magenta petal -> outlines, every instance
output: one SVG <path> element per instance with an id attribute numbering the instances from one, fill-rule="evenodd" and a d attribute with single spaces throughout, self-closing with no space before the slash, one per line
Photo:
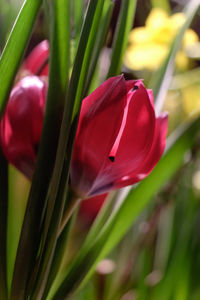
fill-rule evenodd
<path id="1" fill-rule="evenodd" d="M 109 161 L 108 155 L 119 131 L 123 115 L 124 108 L 126 104 L 126 85 L 123 76 L 118 76 L 109 79 L 98 88 L 89 96 L 83 100 L 80 116 L 79 124 L 74 147 L 71 170 L 70 176 L 72 187 L 84 194 L 88 194 L 98 174 L 103 167 L 106 161 Z"/>
<path id="2" fill-rule="evenodd" d="M 93 187 L 92 191 L 92 195 L 109 191 L 115 187 L 115 182 L 117 182 L 124 176 L 137 170 L 146 158 L 151 148 L 153 141 L 155 129 L 155 114 L 153 108 L 146 90 L 141 81 L 138 85 L 139 88 L 132 93 L 130 98 L 129 93 L 128 95 L 129 100 L 128 107 L 125 108 L 125 113 L 128 108 L 127 118 L 122 122 L 123 130 L 121 137 L 118 141 L 118 146 L 116 145 L 117 149 L 115 149 L 116 154 L 113 158 L 113 163 L 107 160 L 107 163 L 101 171 L 98 176 Z"/>
<path id="3" fill-rule="evenodd" d="M 49 55 L 49 44 L 47 40 L 44 40 L 35 47 L 26 59 L 24 67 L 28 70 L 33 74 L 40 76 L 45 75 L 43 76 L 47 76 L 49 67 L 47 62 Z"/>
<path id="4" fill-rule="evenodd" d="M 115 188 L 119 188 L 136 183 L 141 180 L 145 178 L 152 170 L 158 162 L 164 151 L 166 142 L 167 128 L 168 117 L 167 113 L 162 113 L 156 120 L 156 125 L 155 134 L 152 146 L 147 157 L 144 161 L 142 165 L 134 172 L 126 175 L 120 181 L 116 182 Z"/>
<path id="5" fill-rule="evenodd" d="M 149 99 L 147 92 L 142 83 L 139 83 L 139 90 L 136 90 L 130 101 L 128 108 L 128 113 L 122 137 L 120 141 L 115 159 L 115 163 L 112 167 L 112 173 L 117 173 L 121 175 L 124 173 L 128 173 L 132 171 L 138 167 L 145 158 L 150 149 L 152 145 L 153 141 L 155 126 L 155 114 Z"/>
<path id="6" fill-rule="evenodd" d="M 89 223 L 93 221 L 99 212 L 108 194 L 102 194 L 100 195 L 86 199 L 85 200 L 81 202 L 79 214 L 80 214 L 80 218 L 81 216 L 85 221 Z"/>
<path id="7" fill-rule="evenodd" d="M 12 91 L 3 117 L 0 124 L 0 134 L 2 149 L 9 162 L 11 163 L 28 177 L 31 178 L 35 166 L 37 150 L 40 140 L 44 114 L 45 104 L 46 84 L 39 77 L 33 76 L 28 76 L 19 81 L 18 83 Z"/>

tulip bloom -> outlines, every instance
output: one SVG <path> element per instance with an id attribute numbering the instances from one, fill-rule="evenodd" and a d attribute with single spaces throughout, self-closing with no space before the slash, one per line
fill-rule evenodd
<path id="1" fill-rule="evenodd" d="M 100 194 L 104 194 L 112 190 L 136 183 L 144 178 L 149 174 L 160 158 L 164 150 L 167 130 L 167 116 L 165 112 L 156 118 L 154 108 L 152 92 L 147 90 L 144 86 L 141 80 L 135 81 L 125 81 L 124 76 L 117 76 L 109 79 L 101 85 L 90 95 L 83 100 L 80 115 L 70 169 L 70 184 L 71 188 L 76 195 L 81 198 L 87 198 Z M 30 76 L 19 82 L 12 92 L 0 128 L 2 148 L 8 160 L 26 175 L 31 178 L 34 168 L 35 160 L 41 132 L 45 101 L 46 86 L 43 81 L 36 77 Z"/>
<path id="2" fill-rule="evenodd" d="M 28 76 L 21 79 L 12 90 L 5 112 L 0 124 L 0 134 L 2 150 L 9 162 L 22 172 L 26 176 L 31 180 L 36 161 L 38 145 L 39 145 L 41 134 L 44 115 L 47 84 L 41 78 L 34 76 Z"/>
<path id="3" fill-rule="evenodd" d="M 152 92 L 147 90 L 141 81 L 125 81 L 124 76 L 118 76 L 109 79 L 105 82 L 90 95 L 83 100 L 73 154 L 70 172 L 70 179 L 71 187 L 78 196 L 82 198 L 87 198 L 96 195 L 101 194 L 136 183 L 147 176 L 159 160 L 164 150 L 167 130 L 167 117 L 166 113 L 161 114 L 157 119 L 155 115 Z"/>
<path id="4" fill-rule="evenodd" d="M 30 72 L 35 75 L 42 76 L 48 76 L 49 68 L 48 60 L 49 54 L 49 44 L 47 40 L 44 40 L 35 47 L 29 55 L 25 61 L 24 66 L 24 68 Z"/>

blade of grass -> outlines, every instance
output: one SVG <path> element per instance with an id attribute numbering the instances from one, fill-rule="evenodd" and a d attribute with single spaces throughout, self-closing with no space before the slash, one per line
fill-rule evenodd
<path id="1" fill-rule="evenodd" d="M 100 30 L 98 31 L 95 45 L 93 50 L 91 59 L 90 66 L 87 73 L 87 81 L 84 93 L 84 95 L 87 95 L 89 90 L 92 79 L 94 75 L 97 64 L 98 59 L 104 42 L 106 38 L 106 36 L 110 22 L 114 5 L 114 3 L 109 0 L 106 0 L 104 4 L 104 5 L 100 22 L 99 26 Z"/>
<path id="2" fill-rule="evenodd" d="M 64 206 L 64 196 L 67 180 L 73 143 L 75 135 L 74 133 L 72 140 L 67 143 L 69 134 L 69 122 L 71 122 L 71 116 L 70 109 L 73 110 L 73 98 L 69 97 L 71 91 L 73 95 L 76 91 L 72 91 L 71 86 L 77 85 L 77 89 L 77 92 L 83 90 L 84 84 L 83 75 L 86 74 L 89 63 L 89 59 L 94 45 L 96 36 L 95 36 L 100 18 L 104 0 L 96 2 L 92 0 L 89 5 L 88 10 L 80 39 L 80 43 L 75 61 L 75 64 L 73 69 L 69 87 L 69 91 L 67 101 L 64 112 L 64 115 L 62 123 L 57 155 L 56 160 L 55 167 L 50 188 L 47 212 L 48 215 L 52 215 L 51 222 L 45 245 L 44 253 L 40 254 L 44 256 L 41 260 L 42 264 L 41 263 L 39 274 L 37 277 L 38 287 L 35 288 L 33 299 L 39 295 L 42 296 L 45 288 L 45 284 L 52 260 L 56 245 L 57 237 L 63 210 Z M 73 74 L 79 77 L 78 83 L 73 81 Z M 81 101 L 81 94 L 77 97 L 79 101 L 78 111 L 80 109 Z M 67 160 L 64 160 L 66 152 L 67 145 L 69 145 L 67 155 Z M 76 69 L 77 65 L 82 66 L 81 71 Z M 84 53 L 82 44 L 85 45 L 86 50 Z M 75 74 L 75 69 L 78 73 Z M 63 167 L 63 160 L 65 165 Z"/>
<path id="3" fill-rule="evenodd" d="M 78 113 L 80 109 L 82 100 L 85 95 L 84 96 L 84 91 L 86 86 L 86 82 L 85 78 L 87 77 L 88 69 L 89 71 L 90 61 L 93 52 L 95 51 L 93 50 L 95 46 L 98 34 L 98 33 L 101 29 L 100 30 L 99 24 L 101 19 L 102 11 L 105 0 L 99 0 L 97 4 L 97 10 L 96 8 L 94 17 L 90 31 L 89 37 L 85 51 L 84 56 L 84 58 L 82 62 L 82 66 L 81 71 L 78 75 L 78 83 L 77 88 L 75 91 L 75 100 L 73 110 L 73 118 L 72 116 L 73 120 Z M 77 77 L 77 74 L 74 74 L 78 71 L 76 69 L 74 65 L 71 82 L 73 79 L 73 75 Z M 80 39 L 80 45 L 78 46 L 81 46 L 81 41 Z M 77 58 L 79 53 L 77 51 Z M 81 37 L 82 39 L 82 34 Z M 101 46 L 100 44 L 99 47 Z M 73 90 L 72 93 L 73 95 Z"/>
<path id="4" fill-rule="evenodd" d="M 18 244 L 19 242 L 20 234 L 25 213 L 30 186 L 30 183 L 27 178 L 25 178 L 23 174 L 18 171 L 13 167 L 9 165 L 8 175 L 9 185 L 9 189 L 8 193 L 9 197 L 8 208 L 8 214 L 7 237 L 7 254 L 8 260 L 7 258 L 8 270 L 8 290 L 10 295 L 12 277 L 13 273 Z"/>
<path id="5" fill-rule="evenodd" d="M 78 210 L 76 210 L 75 215 L 74 213 L 67 224 L 64 228 L 60 236 L 59 236 L 54 255 L 50 271 L 49 273 L 47 282 L 43 296 L 43 300 L 47 299 L 49 292 L 57 278 L 58 272 L 62 263 L 63 257 L 66 252 L 67 247 L 67 243 L 72 230 L 77 216 Z"/>
<path id="6" fill-rule="evenodd" d="M 46 201 L 45 201 L 54 165 L 57 148 L 58 139 L 62 117 L 65 95 L 68 80 L 69 56 L 69 40 L 66 22 L 68 22 L 69 18 L 65 18 L 66 9 L 66 5 L 63 5 L 62 9 L 59 10 L 60 17 L 52 30 L 53 39 L 50 42 L 50 66 L 49 85 L 44 123 L 35 173 L 34 175 L 23 225 L 16 260 L 12 284 L 11 299 L 21 299 L 26 296 L 28 280 L 33 267 L 40 244 L 41 230 L 41 225 L 43 221 L 44 211 L 46 207 Z M 52 4 L 58 3 L 59 6 L 64 1 L 53 1 Z M 59 33 L 57 35 L 55 30 L 59 30 Z"/>
<path id="7" fill-rule="evenodd" d="M 101 3 L 97 1 L 90 1 L 87 12 L 83 28 L 81 35 L 79 46 L 75 60 L 69 87 L 68 91 L 66 104 L 65 106 L 60 136 L 59 141 L 58 151 L 52 181 L 50 194 L 52 199 L 56 197 L 61 176 L 62 172 L 68 174 L 68 170 L 66 167 L 69 168 L 69 162 L 71 154 L 73 143 L 73 138 L 68 141 L 70 132 L 70 129 L 68 124 L 72 122 L 72 115 L 74 103 L 76 95 L 76 91 L 78 87 L 78 83 L 80 78 L 81 69 L 82 69 L 87 46 L 96 9 L 100 12 L 101 6 L 103 1 L 101 0 Z M 66 150 L 68 143 L 71 149 L 68 150 L 68 155 L 66 159 L 65 164 L 65 169 L 63 166 L 64 160 L 66 156 Z M 76 125 L 74 129 L 71 128 L 71 132 L 74 130 L 74 137 L 75 133 Z M 53 200 L 49 200 L 50 202 L 55 203 L 55 199 Z M 84 66 L 87 70 L 88 65 Z M 64 178 L 65 182 L 67 181 L 67 178 Z M 92 47 L 95 42 L 94 38 Z M 94 22 L 97 23 L 98 19 Z"/>
<path id="8" fill-rule="evenodd" d="M 52 23 L 51 33 L 52 33 L 51 41 L 52 55 L 52 77 L 50 76 L 49 92 L 52 98 L 57 96 L 59 90 L 60 92 L 59 96 L 62 100 L 61 104 L 63 107 L 63 103 L 66 96 L 66 92 L 68 77 L 68 73 L 70 62 L 70 8 L 70 2 L 65 0 L 60 1 L 53 1 L 49 12 L 51 17 Z M 40 259 L 43 253 L 43 250 L 47 235 L 52 215 L 52 211 L 51 204 L 47 195 L 47 211 L 45 216 L 45 220 L 42 237 L 42 244 L 40 250 L 40 257 L 38 260 L 38 264 L 40 263 Z M 60 74 L 57 78 L 56 74 Z M 58 78 L 58 80 L 55 84 L 55 82 Z M 59 66 L 57 70 L 55 69 Z"/>
<path id="9" fill-rule="evenodd" d="M 152 80 L 150 80 L 149 87 L 153 90 L 156 106 L 155 104 L 157 114 L 159 114 L 162 109 L 163 103 L 168 89 L 172 78 L 174 67 L 174 62 L 176 54 L 180 47 L 181 43 L 183 37 L 185 32 L 190 25 L 199 7 L 200 1 L 198 0 L 193 0 L 188 3 L 188 4 L 185 10 L 186 18 L 186 20 L 182 27 L 181 27 L 172 44 L 168 55 L 160 69 L 153 75 Z"/>
<path id="10" fill-rule="evenodd" d="M 1 177 L 0 184 L 0 299 L 8 299 L 7 274 L 7 242 L 7 224 L 8 202 L 8 165 L 6 160 L 0 148 L 0 179 Z"/>
<path id="11" fill-rule="evenodd" d="M 116 75 L 120 74 L 121 70 L 123 56 L 127 45 L 128 39 L 128 35 L 130 31 L 133 24 L 133 22 L 135 11 L 137 1 L 135 0 L 123 0 L 121 3 L 120 14 L 119 16 L 115 34 L 114 37 L 112 48 L 112 53 L 111 62 L 107 77 L 115 76 Z"/>
<path id="12" fill-rule="evenodd" d="M 75 40 L 75 49 L 77 49 L 80 37 L 81 30 L 83 22 L 84 12 L 84 5 L 83 1 L 78 0 L 74 0 L 73 3 L 74 22 Z"/>
<path id="13" fill-rule="evenodd" d="M 166 181 L 170 179 L 183 162 L 183 159 L 186 152 L 189 149 L 194 145 L 200 124 L 200 117 L 191 124 L 185 128 L 178 129 L 180 130 L 168 140 L 168 145 L 166 153 L 151 174 L 139 184 L 137 186 L 134 190 L 130 190 L 130 193 L 116 212 L 112 216 L 105 225 L 88 251 L 82 255 L 82 251 L 80 250 L 79 254 L 72 263 L 60 286 L 52 299 L 61 299 L 65 296 L 70 294 L 83 282 L 81 286 L 86 282 L 93 271 L 97 263 L 110 252 L 117 243 L 118 243 L 125 233 L 130 227 L 134 221 L 148 204 L 153 196 L 162 186 Z"/>
<path id="14" fill-rule="evenodd" d="M 72 122 L 72 114 L 75 101 L 76 93 L 78 86 L 80 78 L 81 70 L 85 68 L 85 72 L 87 71 L 89 62 L 87 59 L 87 63 L 84 64 L 85 58 L 85 54 L 88 59 L 89 55 L 87 50 L 88 46 L 88 42 L 90 38 L 90 45 L 89 50 L 91 50 L 94 45 L 95 41 L 94 35 L 94 31 L 97 27 L 99 17 L 103 1 L 99 1 L 95 0 L 89 2 L 87 11 L 83 27 L 81 34 L 79 45 L 75 59 L 69 86 L 62 124 L 61 128 L 61 132 L 59 142 L 56 164 L 54 171 L 54 175 L 52 180 L 51 191 L 51 196 L 53 200 L 49 200 L 54 204 L 59 183 L 61 177 L 66 184 L 67 179 L 70 160 L 73 144 L 73 138 L 68 142 L 69 137 L 70 133 L 70 129 L 68 124 Z M 77 120 L 76 122 L 74 132 L 74 138 L 75 136 L 75 131 L 77 124 Z M 66 156 L 66 150 L 68 144 L 69 148 Z M 79 110 L 81 103 L 81 99 L 79 99 Z M 63 169 L 63 162 L 66 168 L 67 165 L 67 169 Z M 91 32 L 93 29 L 93 34 L 91 38 Z M 67 155 L 67 157 L 64 163 L 64 160 Z M 96 12 L 96 17 L 94 16 Z M 64 186 L 61 182 L 60 184 Z"/>
<path id="15" fill-rule="evenodd" d="M 14 79 L 22 58 L 33 28 L 34 23 L 42 3 L 42 0 L 33 1 L 31 0 L 25 0 L 22 6 L 11 32 L 6 45 L 0 58 L 0 80 L 1 84 L 0 95 L 0 117 L 2 116 Z"/>

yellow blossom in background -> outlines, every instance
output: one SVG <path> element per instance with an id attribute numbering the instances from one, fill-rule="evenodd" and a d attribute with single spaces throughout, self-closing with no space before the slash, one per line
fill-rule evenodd
<path id="1" fill-rule="evenodd" d="M 175 128 L 179 126 L 180 123 L 183 122 L 184 118 L 184 114 L 183 109 L 181 92 L 178 90 L 169 90 L 166 96 L 164 105 L 163 110 L 168 112 L 168 134 L 170 134 Z"/>
<path id="2" fill-rule="evenodd" d="M 178 31 L 185 21 L 185 17 L 183 13 L 177 13 L 171 16 L 170 16 L 163 10 L 159 8 L 154 8 L 150 13 L 147 19 L 144 27 L 140 27 L 133 29 L 130 33 L 129 38 L 129 42 L 124 58 L 124 62 L 125 66 L 132 70 L 136 70 L 147 69 L 154 72 L 157 68 L 161 65 L 167 54 L 170 46 Z M 184 70 L 189 67 L 190 60 L 187 56 L 185 50 L 189 47 L 199 41 L 197 34 L 192 30 L 188 29 L 185 33 L 182 43 L 181 50 L 178 52 L 176 60 L 176 65 L 179 69 Z"/>
<path id="3" fill-rule="evenodd" d="M 193 119 L 200 115 L 200 82 L 199 78 L 200 72 L 200 68 L 188 71 L 180 74 L 174 77 L 171 87 L 171 90 L 169 90 L 166 97 L 164 106 L 163 110 L 167 110 L 169 113 L 168 132 L 170 133 L 178 126 L 182 123 Z"/>
<path id="4" fill-rule="evenodd" d="M 200 83 L 196 84 L 194 84 L 186 87 L 182 89 L 182 98 L 183 108 L 186 115 L 186 116 L 191 117 L 195 117 L 198 115 L 200 115 Z"/>

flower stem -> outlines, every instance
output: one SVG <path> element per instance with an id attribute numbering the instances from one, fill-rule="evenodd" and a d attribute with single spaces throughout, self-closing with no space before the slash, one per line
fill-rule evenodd
<path id="1" fill-rule="evenodd" d="M 58 234 L 59 237 L 62 232 L 68 221 L 76 208 L 77 208 L 81 201 L 81 198 L 77 198 L 79 197 L 73 195 L 69 200 L 69 202 L 67 204 L 63 213 L 63 216 L 61 222 L 60 228 Z"/>

